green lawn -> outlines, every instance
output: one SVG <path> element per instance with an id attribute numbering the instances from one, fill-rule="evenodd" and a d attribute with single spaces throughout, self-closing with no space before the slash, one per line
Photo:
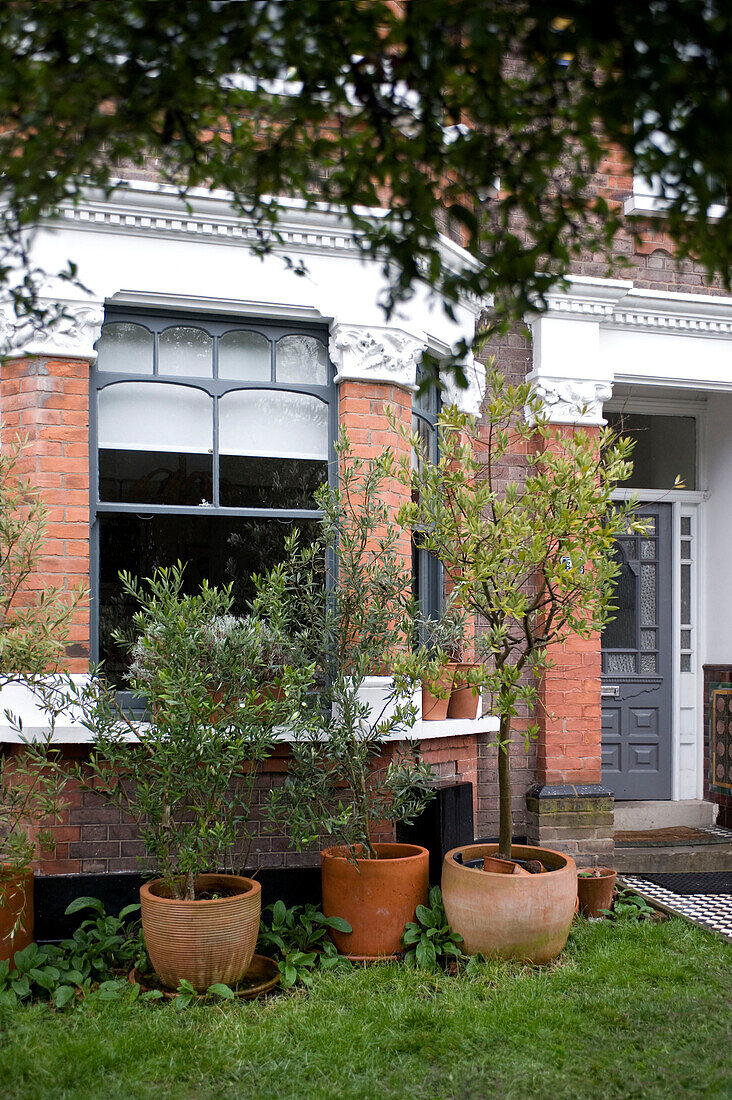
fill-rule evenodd
<path id="1" fill-rule="evenodd" d="M 433 976 L 392 964 L 319 977 L 310 993 L 295 992 L 253 1004 L 194 1005 L 181 1013 L 170 1005 L 89 1001 L 78 1011 L 59 1014 L 42 1005 L 0 1012 L 0 1094 L 6 1100 L 137 1098 L 209 1100 L 250 1097 L 350 1100 L 469 1098 L 612 1098 L 732 1097 L 732 946 L 678 920 L 661 924 L 577 924 L 566 952 L 553 968 L 542 970 L 486 964 L 472 977 Z"/>

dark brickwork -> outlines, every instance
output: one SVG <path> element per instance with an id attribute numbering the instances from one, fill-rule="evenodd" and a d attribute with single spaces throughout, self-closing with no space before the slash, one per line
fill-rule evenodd
<path id="1" fill-rule="evenodd" d="M 599 785 L 537 785 L 529 790 L 526 797 L 527 815 L 527 834 L 529 843 L 557 850 L 573 857 L 579 867 L 612 866 L 614 857 L 613 818 L 614 799 L 611 791 Z"/>

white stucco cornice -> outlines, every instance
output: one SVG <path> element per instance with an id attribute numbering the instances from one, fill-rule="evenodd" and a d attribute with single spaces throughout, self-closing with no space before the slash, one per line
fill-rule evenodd
<path id="1" fill-rule="evenodd" d="M 732 297 L 710 294 L 686 294 L 633 288 L 616 305 L 607 325 L 614 327 L 626 327 L 657 331 L 680 332 L 692 335 L 717 337 L 732 335 Z"/>
<path id="2" fill-rule="evenodd" d="M 59 217 L 49 220 L 48 225 L 65 225 L 86 231 L 203 240 L 210 243 L 258 245 L 265 243 L 274 254 L 360 255 L 358 239 L 362 234 L 348 219 L 346 212 L 322 203 L 307 204 L 302 200 L 280 197 L 269 200 L 277 210 L 276 225 L 270 225 L 266 220 L 258 224 L 232 207 L 232 193 L 223 190 L 191 189 L 183 196 L 175 187 L 146 181 L 115 181 L 115 190 L 108 195 L 91 189 L 73 204 L 63 204 Z M 438 250 L 445 268 L 451 272 L 477 268 L 479 263 L 470 253 L 441 233 L 438 237 Z M 392 213 L 384 209 L 363 207 L 354 212 L 376 225 Z M 465 293 L 460 302 L 477 317 L 487 306 L 487 300 Z"/>
<path id="3" fill-rule="evenodd" d="M 7 349 L 4 358 L 18 358 L 29 356 L 95 361 L 97 356 L 95 345 L 99 338 L 104 317 L 104 303 L 91 299 L 40 299 L 38 305 L 43 310 L 52 310 L 55 320 L 46 320 L 41 324 L 28 318 L 17 319 L 8 308 L 0 321 L 0 343 Z"/>
<path id="4" fill-rule="evenodd" d="M 412 391 L 416 388 L 416 377 L 417 363 L 427 348 L 427 340 L 422 336 L 416 336 L 396 327 L 363 326 L 355 324 L 336 323 L 330 328 L 329 353 L 336 370 L 335 383 L 349 381 L 388 383 Z"/>

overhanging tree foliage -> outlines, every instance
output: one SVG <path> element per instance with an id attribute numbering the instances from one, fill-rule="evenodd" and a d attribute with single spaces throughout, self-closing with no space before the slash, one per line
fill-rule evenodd
<path id="1" fill-rule="evenodd" d="M 21 313 L 37 308 L 26 230 L 92 185 L 108 190 L 125 165 L 154 163 L 161 179 L 180 187 L 213 186 L 231 191 L 233 206 L 272 234 L 278 212 L 270 197 L 286 194 L 339 206 L 360 231 L 362 250 L 389 263 L 390 307 L 424 279 L 452 303 L 462 291 L 494 295 L 505 316 L 518 316 L 537 303 L 579 252 L 609 248 L 622 219 L 588 188 L 608 142 L 617 146 L 640 175 L 660 177 L 667 210 L 664 223 L 678 243 L 679 259 L 692 254 L 729 286 L 732 218 L 728 209 L 713 224 L 706 218 L 709 204 L 725 203 L 732 174 L 732 143 L 723 140 L 729 128 L 732 73 L 732 9 L 720 0 L 619 0 L 611 4 L 572 0 L 555 5 L 538 0 L 327 0 L 188 0 L 174 5 L 138 0 L 15 0 L 0 6 L 0 170 L 3 174 L 1 230 L 7 244 L 1 270 Z M 476 263 L 449 270 L 436 247 L 446 208 Z M 382 217 L 367 218 L 362 207 L 387 207 Z M 20 261 L 23 277 L 8 278 Z M 267 231 L 256 247 L 268 249 Z"/>

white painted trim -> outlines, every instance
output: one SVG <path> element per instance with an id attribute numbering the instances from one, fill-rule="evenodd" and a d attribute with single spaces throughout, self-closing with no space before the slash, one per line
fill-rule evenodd
<path id="1" fill-rule="evenodd" d="M 636 499 L 641 503 L 647 504 L 664 503 L 682 503 L 695 504 L 703 502 L 709 499 L 709 492 L 705 490 L 697 491 L 685 490 L 616 489 L 612 495 L 612 499 L 618 501 L 625 501 Z"/>
<path id="2" fill-rule="evenodd" d="M 21 684 L 12 684 L 0 690 L 0 744 L 21 744 L 24 740 L 33 741 L 42 740 L 47 736 L 49 725 L 46 715 L 29 689 Z M 424 721 L 421 716 L 421 692 L 417 688 L 414 698 L 418 716 L 411 731 L 410 740 L 429 740 L 498 732 L 499 718 L 488 715 L 471 719 L 447 719 L 440 721 Z M 69 720 L 57 722 L 52 743 L 62 745 L 90 744 L 94 741 L 91 732 L 79 723 L 75 723 L 69 716 Z M 383 708 L 385 695 L 391 682 L 389 677 L 369 677 L 364 685 L 364 700 L 379 708 L 379 714 Z M 7 723 L 6 710 L 22 718 L 22 736 Z M 279 732 L 279 740 L 286 743 L 294 741 L 292 733 L 284 729 Z M 385 741 L 399 742 L 406 739 L 403 733 L 386 736 Z M 75 674 L 72 678 L 75 683 L 82 684 L 89 679 L 85 674 Z"/>
<path id="3" fill-rule="evenodd" d="M 670 204 L 668 200 L 664 200 L 661 196 L 645 193 L 638 193 L 625 200 L 623 207 L 624 215 L 632 217 L 663 218 L 667 216 Z M 707 219 L 712 222 L 720 219 L 725 214 L 725 207 L 720 204 L 712 204 L 707 211 Z"/>

